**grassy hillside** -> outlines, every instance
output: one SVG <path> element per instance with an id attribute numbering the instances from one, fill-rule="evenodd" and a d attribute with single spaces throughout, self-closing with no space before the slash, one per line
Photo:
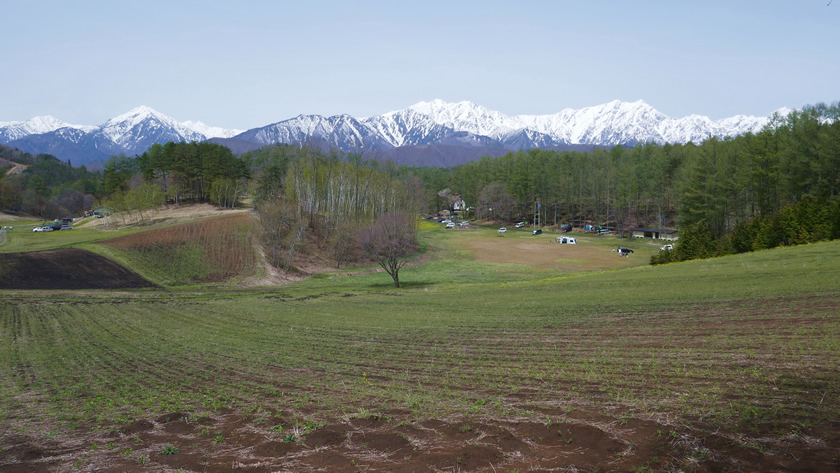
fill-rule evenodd
<path id="1" fill-rule="evenodd" d="M 45 449 L 45 438 L 79 438 L 64 453 L 82 468 L 153 466 L 201 471 L 234 458 L 254 468 L 343 471 L 382 470 L 398 465 L 421 472 L 462 467 L 466 471 L 586 470 L 673 471 L 828 469 L 836 467 L 840 411 L 840 288 L 840 241 L 660 267 L 643 266 L 588 274 L 546 269 L 528 273 L 518 265 L 485 263 L 460 250 L 457 233 L 430 233 L 427 245 L 437 251 L 430 261 L 404 270 L 407 287 L 396 291 L 383 274 L 313 279 L 277 290 L 138 293 L 93 292 L 82 302 L 78 292 L 37 293 L 4 291 L 0 319 L 0 415 L 16 440 L 3 441 L 12 462 L 24 455 L 25 447 Z M 181 457 L 159 455 L 164 444 L 178 447 Z"/>
<path id="2" fill-rule="evenodd" d="M 199 283 L 219 282 L 255 275 L 258 265 L 256 222 L 246 214 L 240 213 L 163 227 L 114 238 L 99 243 L 106 248 L 100 251 L 143 275 L 154 282 L 162 285 L 175 286 Z"/>

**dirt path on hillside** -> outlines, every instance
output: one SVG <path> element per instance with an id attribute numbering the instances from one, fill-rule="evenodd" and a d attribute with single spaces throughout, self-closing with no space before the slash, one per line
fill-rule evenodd
<path id="1" fill-rule="evenodd" d="M 19 174 L 25 171 L 25 170 L 30 166 L 21 164 L 15 163 L 14 163 L 11 169 L 8 170 L 6 174 L 8 175 Z"/>

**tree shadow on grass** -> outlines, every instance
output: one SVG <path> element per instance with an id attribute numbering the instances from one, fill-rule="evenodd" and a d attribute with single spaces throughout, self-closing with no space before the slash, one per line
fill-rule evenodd
<path id="1" fill-rule="evenodd" d="M 395 286 L 392 280 L 386 281 L 368 284 L 366 286 L 373 289 L 412 289 L 437 286 L 439 283 L 428 281 L 400 281 L 400 287 Z"/>

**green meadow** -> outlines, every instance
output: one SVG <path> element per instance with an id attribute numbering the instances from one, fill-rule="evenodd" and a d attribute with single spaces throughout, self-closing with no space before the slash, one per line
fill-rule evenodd
<path id="1" fill-rule="evenodd" d="M 419 425 L 433 418 L 462 423 L 549 422 L 568 421 L 578 413 L 624 423 L 629 419 L 655 420 L 667 429 L 697 438 L 716 430 L 731 433 L 737 446 L 767 455 L 778 451 L 777 439 L 822 429 L 840 417 L 840 242 L 822 243 L 656 267 L 644 265 L 646 255 L 638 255 L 631 266 L 597 271 L 570 271 L 477 261 L 464 247 L 468 239 L 501 239 L 491 227 L 462 233 L 424 228 L 422 252 L 400 274 L 405 286 L 396 290 L 385 273 L 338 271 L 282 287 L 187 286 L 152 291 L 3 291 L 0 315 L 0 417 L 13 435 L 35 438 L 72 436 L 84 432 L 108 432 L 139 420 L 179 411 L 196 418 L 234 412 L 275 423 L 280 416 L 296 425 L 316 426 L 370 416 L 393 425 Z M 59 237 L 65 247 L 95 240 L 82 230 L 34 236 Z M 686 458 L 704 450 L 682 445 L 667 469 L 683 469 Z M 535 241 L 524 233 L 504 235 L 505 243 Z M 615 239 L 590 243 L 609 253 Z M 642 242 L 630 242 L 640 253 L 657 251 Z M 42 248 L 39 239 L 26 234 L 28 249 Z"/>

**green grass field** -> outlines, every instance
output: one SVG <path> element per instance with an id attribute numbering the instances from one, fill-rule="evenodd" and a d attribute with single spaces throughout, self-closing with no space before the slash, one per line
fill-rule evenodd
<path id="1" fill-rule="evenodd" d="M 452 451 L 453 465 L 473 471 L 556 471 L 564 465 L 610 471 L 711 471 L 768 465 L 779 471 L 797 464 L 831 469 L 840 409 L 840 241 L 657 267 L 644 266 L 647 257 L 616 260 L 616 269 L 586 272 L 477 261 L 464 247 L 467 240 L 498 238 L 494 229 L 458 233 L 431 228 L 423 231 L 427 256 L 400 273 L 404 287 L 396 290 L 385 273 L 313 278 L 293 285 L 244 291 L 233 289 L 125 292 L 3 291 L 0 312 L 0 413 L 10 438 L 43 439 L 86 438 L 69 463 L 80 466 L 129 465 L 155 458 L 163 437 L 106 436 L 109 431 L 169 413 L 185 413 L 191 419 L 236 417 L 266 439 L 287 439 L 290 432 L 315 433 L 367 419 L 376 421 L 376 432 L 399 432 L 415 449 L 373 454 L 349 440 L 329 452 L 347 461 L 333 471 L 379 470 L 396 461 L 436 466 L 429 471 L 445 471 L 435 459 Z M 545 438 L 522 433 L 524 425 L 594 425 L 620 447 L 591 464 L 574 456 L 573 445 L 599 459 L 594 440 L 564 438 L 571 456 L 557 455 Z M 166 437 L 183 451 L 211 457 L 253 454 L 245 444 L 232 446 L 233 431 L 207 432 L 219 442 L 211 445 L 196 428 L 191 435 Z M 310 444 L 292 456 L 273 460 L 276 468 L 301 468 L 326 453 Z M 434 421 L 459 428 L 446 439 L 427 440 L 420 434 Z M 520 436 L 518 449 L 490 440 L 495 428 Z M 496 457 L 488 463 L 471 463 L 470 445 Z M 477 440 L 457 440 L 476 427 Z M 504 239 L 513 243 L 531 236 L 513 234 Z M 155 423 L 151 433 L 163 434 L 167 425 Z M 640 434 L 642 423 L 651 423 L 647 438 Z M 613 241 L 594 242 L 608 252 Z M 641 242 L 630 242 L 642 252 L 651 251 Z M 15 452 L 13 442 L 7 441 L 6 452 Z M 114 449 L 101 447 L 113 437 Z"/>
<path id="2" fill-rule="evenodd" d="M 13 226 L 12 230 L 7 231 L 7 243 L 0 247 L 0 254 L 5 253 L 25 252 L 78 246 L 84 243 L 94 242 L 140 231 L 139 229 L 127 229 L 104 231 L 83 226 L 71 230 L 47 232 L 32 232 L 33 228 L 42 225 L 42 221 L 23 222 L 18 221 L 4 223 L 0 221 L 0 226 Z"/>

